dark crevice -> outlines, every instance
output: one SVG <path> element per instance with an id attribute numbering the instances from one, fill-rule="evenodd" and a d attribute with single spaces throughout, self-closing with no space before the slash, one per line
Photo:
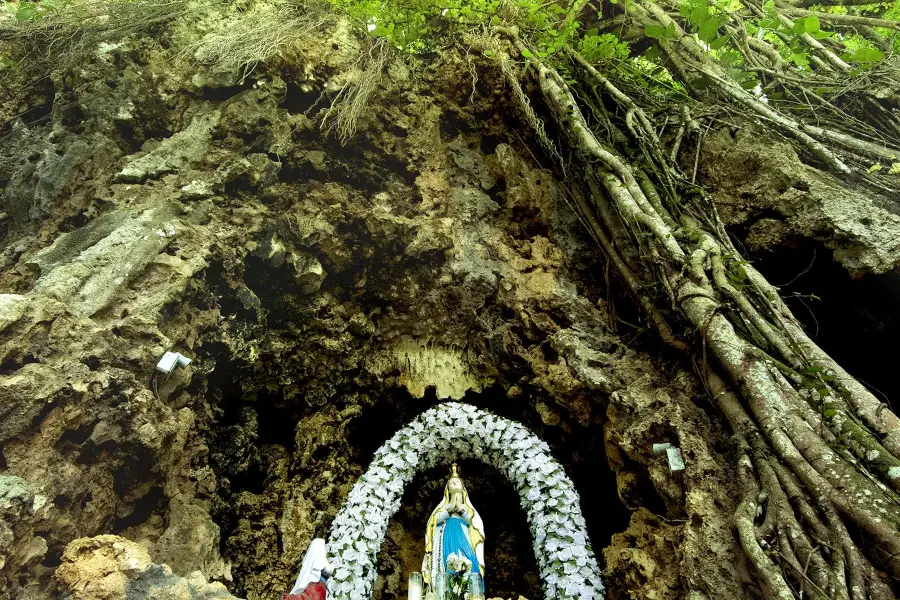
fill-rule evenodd
<path id="1" fill-rule="evenodd" d="M 165 494 L 162 488 L 157 486 L 150 489 L 148 493 L 133 502 L 131 513 L 123 517 L 117 517 L 113 526 L 113 533 L 119 533 L 131 527 L 139 525 L 147 521 L 154 511 L 161 507 L 165 499 Z"/>
<path id="2" fill-rule="evenodd" d="M 900 396 L 900 382 L 892 375 L 896 364 L 896 353 L 884 351 L 894 345 L 900 334 L 900 270 L 881 275 L 870 274 L 854 279 L 823 244 L 804 239 L 799 241 L 789 251 L 781 247 L 777 253 L 758 252 L 751 255 L 754 264 L 771 283 L 778 286 L 793 314 L 802 322 L 807 333 L 849 373 L 863 382 L 881 399 L 891 403 L 895 410 Z"/>
<path id="3" fill-rule="evenodd" d="M 152 450 L 143 446 L 134 445 L 126 455 L 128 459 L 124 461 L 113 472 L 113 487 L 117 497 L 125 497 L 134 488 L 145 484 L 154 479 L 152 470 L 155 463 Z"/>
<path id="4" fill-rule="evenodd" d="M 200 97 L 204 100 L 223 102 L 231 98 L 252 87 L 252 81 L 248 80 L 240 85 L 221 87 L 209 87 L 202 90 Z"/>
<path id="5" fill-rule="evenodd" d="M 61 560 L 63 549 L 63 545 L 58 543 L 50 543 L 48 546 L 47 552 L 41 563 L 41 565 L 48 568 L 55 569 L 61 564 Z M 45 532 L 44 535 L 49 537 L 51 532 Z M 39 535 L 36 531 L 36 535 Z"/>
<path id="6" fill-rule="evenodd" d="M 301 86 L 291 82 L 286 82 L 287 91 L 285 97 L 279 107 L 285 109 L 292 114 L 303 114 L 320 99 L 322 91 L 313 89 L 308 91 L 304 91 Z"/>
<path id="7" fill-rule="evenodd" d="M 11 373 L 20 369 L 26 365 L 39 362 L 38 359 L 29 353 L 25 353 L 25 354 L 10 356 L 0 365 L 0 374 L 4 374 Z"/>
<path id="8" fill-rule="evenodd" d="M 76 449 L 84 443 L 90 436 L 93 430 L 93 423 L 86 423 L 74 429 L 66 430 L 56 442 L 55 447 L 57 451 L 68 453 Z"/>

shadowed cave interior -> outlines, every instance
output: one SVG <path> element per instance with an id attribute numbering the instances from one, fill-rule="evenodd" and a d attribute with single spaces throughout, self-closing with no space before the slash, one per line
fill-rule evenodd
<path id="1" fill-rule="evenodd" d="M 834 258 L 832 252 L 821 243 L 800 239 L 777 252 L 761 251 L 750 253 L 750 258 L 770 282 L 780 288 L 789 307 L 815 341 L 849 372 L 870 388 L 876 396 L 896 410 L 896 399 L 900 397 L 900 383 L 894 375 L 898 353 L 893 349 L 900 334 L 900 313 L 896 310 L 900 302 L 900 272 L 895 270 L 881 275 L 869 274 L 854 278 Z"/>
<path id="2" fill-rule="evenodd" d="M 602 563 L 602 549 L 609 544 L 612 535 L 625 529 L 630 513 L 618 499 L 615 476 L 609 468 L 604 450 L 602 428 L 599 424 L 584 428 L 567 423 L 545 426 L 534 407 L 512 399 L 497 385 L 478 393 L 468 392 L 463 401 L 524 424 L 546 441 L 578 491 L 596 557 Z M 515 488 L 495 469 L 474 459 L 458 463 L 473 503 L 486 524 L 486 587 L 489 597 L 517 598 L 520 594 L 530 600 L 542 597 L 541 582 L 533 552 L 531 534 Z M 372 594 L 375 600 L 402 598 L 389 590 L 405 590 L 409 572 L 421 569 L 426 521 L 440 498 L 449 472 L 449 464 L 419 473 L 405 490 L 401 509 L 393 517 L 379 555 L 379 575 Z M 294 425 L 304 416 L 297 404 L 284 403 L 277 391 L 270 397 L 258 396 L 256 402 L 247 402 L 234 381 L 242 377 L 221 361 L 210 379 L 212 394 L 219 397 L 220 419 L 216 428 L 224 432 L 248 419 L 248 411 L 253 413 L 259 435 L 268 446 L 281 445 L 290 455 L 295 453 Z M 440 402 L 430 387 L 423 398 L 412 398 L 405 389 L 392 388 L 373 405 L 366 406 L 347 428 L 348 455 L 343 458 L 364 470 L 379 447 L 408 422 Z M 264 467 L 265 459 L 249 458 L 242 464 L 251 466 L 238 473 L 220 473 L 230 480 L 229 493 L 232 499 L 244 492 L 265 495 L 272 482 Z M 241 502 L 224 501 L 215 517 L 222 528 L 223 554 L 229 556 L 228 534 L 241 526 Z M 327 538 L 331 519 L 316 528 L 315 535 Z M 239 591 L 243 575 L 239 567 L 232 572 Z M 234 446 L 232 436 L 217 436 L 221 444 Z M 213 444 L 213 456 L 221 456 L 228 451 Z M 655 496 L 648 480 L 645 491 L 647 499 Z M 341 483 L 353 485 L 356 478 Z M 314 453 L 312 463 L 321 457 Z"/>

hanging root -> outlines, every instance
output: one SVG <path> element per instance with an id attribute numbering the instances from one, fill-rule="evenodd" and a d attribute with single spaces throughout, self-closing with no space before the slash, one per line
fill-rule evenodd
<path id="1" fill-rule="evenodd" d="M 635 296 L 644 295 L 640 304 L 661 335 L 672 347 L 685 347 L 655 307 L 665 296 L 648 296 L 649 287 L 636 273 L 655 276 L 691 329 L 695 331 L 716 367 L 705 364 L 702 375 L 736 436 L 742 454 L 737 468 L 743 492 L 733 519 L 740 543 L 768 598 L 790 600 L 801 589 L 806 597 L 856 600 L 893 598 L 872 562 L 895 577 L 900 576 L 900 487 L 895 476 L 900 470 L 898 419 L 888 410 L 874 408 L 872 396 L 810 340 L 769 283 L 738 256 L 704 191 L 679 174 L 662 150 L 648 114 L 616 84 L 576 55 L 586 80 L 597 82 L 621 119 L 649 169 L 634 169 L 625 151 L 600 142 L 571 89 L 554 69 L 533 58 L 530 66 L 546 104 L 582 163 L 578 171 L 589 194 L 573 194 L 580 218 Z M 847 530 L 865 531 L 869 556 L 862 555 Z M 653 267 L 628 264 L 625 256 L 653 256 Z M 512 29 L 500 29 L 524 55 L 528 49 Z M 615 246 L 631 242 L 637 249 L 625 252 Z M 629 235 L 613 235 L 622 226 Z"/>
<path id="2" fill-rule="evenodd" d="M 370 98 L 382 81 L 383 73 L 390 57 L 390 47 L 385 39 L 379 39 L 370 47 L 369 51 L 360 58 L 361 70 L 359 77 L 345 84 L 340 90 L 322 119 L 321 128 L 328 134 L 335 132 L 342 144 L 346 144 L 356 133 L 360 119 L 368 107 Z"/>
<path id="3" fill-rule="evenodd" d="M 526 122 L 543 147 L 557 162 L 564 169 L 564 162 L 556 146 L 547 134 L 544 122 L 535 112 L 530 100 L 522 88 L 519 75 L 515 70 L 506 47 L 495 35 L 483 34 L 470 34 L 465 36 L 466 43 L 469 47 L 477 49 L 495 58 L 512 91 L 517 104 L 524 114 Z"/>
<path id="4" fill-rule="evenodd" d="M 300 42 L 306 34 L 319 28 L 326 22 L 326 16 L 309 12 L 300 12 L 300 7 L 294 2 L 277 2 L 273 4 L 257 4 L 251 9 L 221 23 L 216 30 L 207 34 L 199 41 L 185 48 L 179 55 L 189 56 L 198 63 L 222 71 L 240 73 L 242 83 L 258 65 L 274 58 L 286 49 Z"/>
<path id="5" fill-rule="evenodd" d="M 72 0 L 56 5 L 39 3 L 40 18 L 18 21 L 14 19 L 0 20 L 0 42 L 8 42 L 20 53 L 22 62 L 32 64 L 44 70 L 60 67 L 70 67 L 78 63 L 86 52 L 94 51 L 100 42 L 112 42 L 146 30 L 156 25 L 171 21 L 187 13 L 188 7 L 186 0 Z"/>

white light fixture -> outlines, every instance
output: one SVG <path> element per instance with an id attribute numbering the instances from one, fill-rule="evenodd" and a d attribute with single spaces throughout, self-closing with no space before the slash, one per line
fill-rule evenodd
<path id="1" fill-rule="evenodd" d="M 178 367 L 187 367 L 192 361 L 190 359 L 179 353 L 171 352 L 167 351 L 155 366 L 156 370 L 166 374 L 166 379 Z"/>
<path id="2" fill-rule="evenodd" d="M 654 454 L 666 454 L 670 471 L 673 472 L 683 471 L 685 468 L 685 464 L 683 456 L 679 448 L 675 447 L 669 443 L 661 443 L 657 444 L 653 444 L 652 449 Z"/>

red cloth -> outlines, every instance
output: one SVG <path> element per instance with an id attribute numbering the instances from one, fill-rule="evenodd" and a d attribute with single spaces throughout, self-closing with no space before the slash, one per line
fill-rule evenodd
<path id="1" fill-rule="evenodd" d="M 300 595 L 284 594 L 283 595 L 281 600 L 326 600 L 327 593 L 325 583 L 320 582 L 309 585 Z"/>

